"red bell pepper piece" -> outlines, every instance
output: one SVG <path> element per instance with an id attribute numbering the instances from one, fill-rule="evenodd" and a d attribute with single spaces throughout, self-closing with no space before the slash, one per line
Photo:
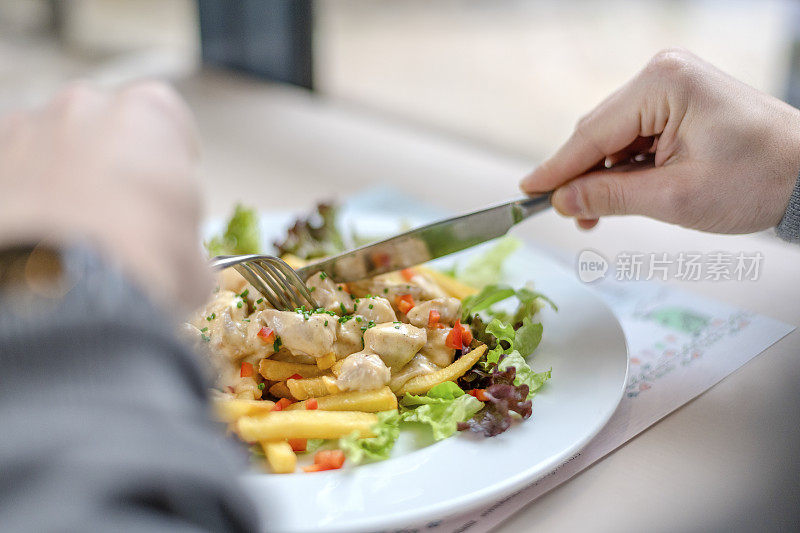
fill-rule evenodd
<path id="1" fill-rule="evenodd" d="M 436 310 L 431 309 L 429 313 L 428 322 L 428 327 L 431 328 L 437 327 L 441 318 L 440 313 Z"/>
<path id="2" fill-rule="evenodd" d="M 396 305 L 400 311 L 406 314 L 415 306 L 414 298 L 409 294 L 404 295 L 398 295 L 395 299 Z"/>

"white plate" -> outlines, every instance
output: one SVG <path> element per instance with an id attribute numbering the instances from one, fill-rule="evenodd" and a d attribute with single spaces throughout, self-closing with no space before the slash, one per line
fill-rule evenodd
<path id="1" fill-rule="evenodd" d="M 404 432 L 390 460 L 328 472 L 282 475 L 256 473 L 245 475 L 246 487 L 257 504 L 269 531 L 331 533 L 394 529 L 441 519 L 490 503 L 550 473 L 589 442 L 609 420 L 622 396 L 627 376 L 627 350 L 624 335 L 616 318 L 600 299 L 571 275 L 548 258 L 527 249 L 515 253 L 506 264 L 506 281 L 517 287 L 531 280 L 560 307 L 557 314 L 548 308 L 541 313 L 544 330 L 543 341 L 529 360 L 534 370 L 542 371 L 552 366 L 552 378 L 533 400 L 533 417 L 496 437 L 485 438 L 463 433 L 429 446 L 420 435 Z M 354 222 L 365 232 L 391 231 L 399 225 L 396 218 L 376 216 Z M 270 216 L 261 220 L 265 234 L 279 236 L 287 224 L 286 216 Z M 460 260 L 480 249 L 457 255 L 453 260 Z"/>

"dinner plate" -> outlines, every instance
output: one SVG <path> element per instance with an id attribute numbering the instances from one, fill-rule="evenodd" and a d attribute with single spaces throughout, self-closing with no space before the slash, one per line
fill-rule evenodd
<path id="1" fill-rule="evenodd" d="M 607 306 L 587 287 L 543 253 L 525 247 L 512 254 L 504 268 L 503 281 L 518 287 L 530 281 L 559 305 L 558 313 L 547 307 L 540 313 L 544 329 L 542 343 L 528 360 L 535 372 L 552 368 L 552 378 L 533 399 L 533 416 L 496 437 L 486 438 L 465 432 L 433 444 L 426 432 L 404 431 L 389 460 L 326 472 L 287 474 L 247 473 L 243 479 L 248 493 L 253 497 L 268 531 L 328 533 L 391 530 L 443 519 L 491 503 L 547 475 L 586 445 L 606 424 L 623 396 L 628 364 L 626 342 L 619 323 Z M 376 214 L 345 220 L 345 226 L 370 235 L 388 234 L 400 228 L 398 217 Z M 269 242 L 283 234 L 291 218 L 281 215 L 262 216 L 261 227 Z M 481 251 L 487 244 L 438 261 L 437 265 L 460 262 Z M 209 225 L 208 230 L 219 230 L 221 223 Z"/>

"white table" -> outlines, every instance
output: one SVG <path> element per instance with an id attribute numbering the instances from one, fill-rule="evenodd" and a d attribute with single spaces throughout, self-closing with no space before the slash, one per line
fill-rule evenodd
<path id="1" fill-rule="evenodd" d="M 203 186 L 209 212 L 226 216 L 237 199 L 259 208 L 307 210 L 316 199 L 343 198 L 373 185 L 388 184 L 429 203 L 451 210 L 467 210 L 518 195 L 517 182 L 534 162 L 505 157 L 433 133 L 290 89 L 208 72 L 183 82 L 180 87 L 197 116 L 205 148 Z M 499 531 L 674 531 L 711 526 L 739 512 L 747 512 L 747 505 L 764 497 L 774 498 L 775 487 L 782 477 L 796 473 L 797 461 L 787 466 L 790 450 L 797 450 L 800 370 L 800 333 L 795 331 L 717 386 L 673 414 L 580 475 L 531 504 L 500 527 Z M 648 252 L 717 251 L 764 253 L 762 276 L 755 282 L 685 282 L 682 287 L 793 324 L 800 324 L 800 247 L 787 245 L 770 235 L 726 236 L 704 234 L 636 217 L 603 220 L 594 232 L 581 232 L 569 221 L 549 211 L 515 230 L 520 237 L 573 254 L 590 247 L 612 259 L 620 250 Z M 790 506 L 788 493 L 773 502 Z"/>

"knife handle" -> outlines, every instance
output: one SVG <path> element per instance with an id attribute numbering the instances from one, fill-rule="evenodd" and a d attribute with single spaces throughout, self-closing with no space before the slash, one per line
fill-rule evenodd
<path id="1" fill-rule="evenodd" d="M 516 223 L 528 218 L 533 215 L 545 210 L 551 206 L 551 201 L 552 191 L 522 199 L 515 202 L 514 218 Z"/>

